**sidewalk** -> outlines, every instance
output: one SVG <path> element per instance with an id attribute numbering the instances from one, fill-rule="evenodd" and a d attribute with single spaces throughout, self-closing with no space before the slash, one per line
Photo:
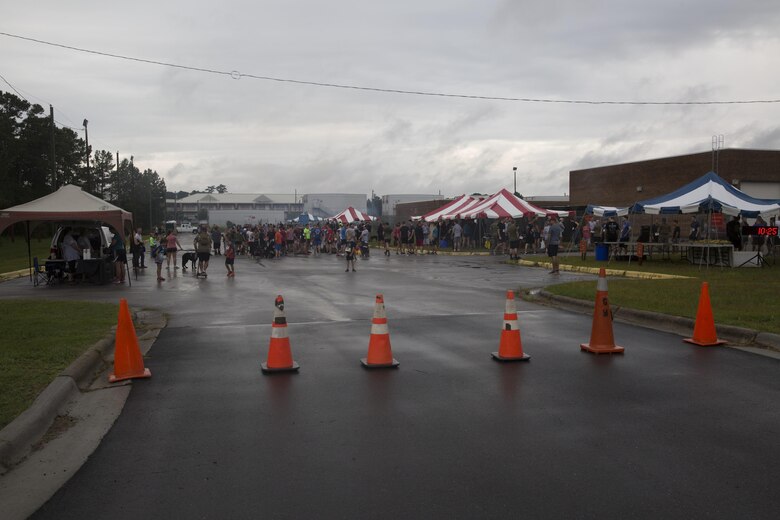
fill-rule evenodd
<path id="1" fill-rule="evenodd" d="M 25 518 L 33 513 L 55 493 L 81 466 L 96 448 L 120 414 L 131 389 L 131 381 L 110 385 L 107 381 L 108 374 L 113 370 L 114 335 L 113 331 L 85 352 L 60 374 L 43 390 L 30 407 L 0 431 L 0 501 L 3 505 L 3 518 Z M 134 321 L 142 354 L 146 354 L 167 322 L 164 314 L 154 311 L 134 312 Z"/>

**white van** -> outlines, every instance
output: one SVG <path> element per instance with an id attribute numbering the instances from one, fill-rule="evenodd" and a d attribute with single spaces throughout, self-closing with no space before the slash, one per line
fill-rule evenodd
<path id="1" fill-rule="evenodd" d="M 91 258 L 101 258 L 111 255 L 110 247 L 111 241 L 113 235 L 108 227 L 97 224 L 93 222 L 73 222 L 63 224 L 58 228 L 53 236 L 50 249 L 50 259 L 62 259 L 62 241 L 69 231 L 78 242 L 80 237 L 85 236 L 89 240 L 91 247 Z"/>

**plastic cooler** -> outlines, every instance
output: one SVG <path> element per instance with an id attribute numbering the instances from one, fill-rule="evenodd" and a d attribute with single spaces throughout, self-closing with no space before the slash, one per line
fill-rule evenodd
<path id="1" fill-rule="evenodd" d="M 595 259 L 598 261 L 607 261 L 609 257 L 609 250 L 607 244 L 596 244 L 595 249 Z"/>

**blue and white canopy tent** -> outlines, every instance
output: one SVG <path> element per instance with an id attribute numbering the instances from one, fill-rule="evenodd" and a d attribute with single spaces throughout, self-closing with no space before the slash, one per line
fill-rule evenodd
<path id="1" fill-rule="evenodd" d="M 291 221 L 297 223 L 304 224 L 322 221 L 323 219 L 315 216 L 309 213 L 303 213 Z"/>
<path id="2" fill-rule="evenodd" d="M 729 215 L 738 215 L 749 218 L 755 218 L 760 215 L 764 218 L 780 214 L 780 200 L 754 198 L 737 189 L 713 172 L 710 172 L 698 179 L 668 194 L 635 203 L 631 209 L 632 213 L 660 214 L 713 213 L 723 213 Z"/>

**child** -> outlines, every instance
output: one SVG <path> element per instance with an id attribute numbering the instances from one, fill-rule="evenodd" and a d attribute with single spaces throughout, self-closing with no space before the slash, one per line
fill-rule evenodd
<path id="1" fill-rule="evenodd" d="M 166 258 L 166 250 L 165 243 L 161 235 L 156 242 L 156 244 L 152 250 L 157 269 L 157 282 L 165 281 L 161 274 L 162 265 Z"/>
<path id="2" fill-rule="evenodd" d="M 231 242 L 226 242 L 225 257 L 225 264 L 227 271 L 227 277 L 234 277 L 234 267 L 235 251 Z"/>

